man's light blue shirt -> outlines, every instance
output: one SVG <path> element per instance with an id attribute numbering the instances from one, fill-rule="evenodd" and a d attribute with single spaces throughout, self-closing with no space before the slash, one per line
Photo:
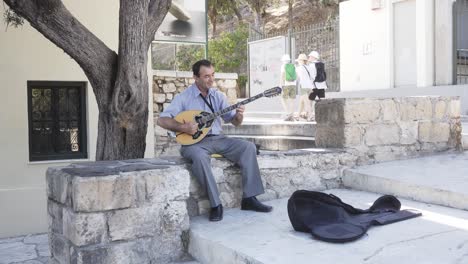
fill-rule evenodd
<path id="1" fill-rule="evenodd" d="M 213 112 L 203 99 L 200 91 L 197 87 L 196 84 L 192 84 L 185 90 L 181 93 L 175 96 L 171 103 L 160 115 L 160 117 L 168 117 L 173 118 L 181 112 L 191 110 L 199 110 L 211 113 Z M 230 106 L 227 101 L 226 96 L 214 88 L 210 88 L 208 92 L 208 96 L 206 98 L 207 102 L 212 104 L 212 106 L 215 112 L 219 112 L 221 110 Z M 222 133 L 221 121 L 220 118 L 216 118 L 216 119 L 212 126 L 210 133 L 217 135 Z M 223 120 L 227 123 L 231 122 L 235 115 L 237 111 L 233 110 L 222 116 Z"/>

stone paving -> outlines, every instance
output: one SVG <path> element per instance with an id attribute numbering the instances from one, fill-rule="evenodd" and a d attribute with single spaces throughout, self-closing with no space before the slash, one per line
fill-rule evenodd
<path id="1" fill-rule="evenodd" d="M 45 264 L 49 263 L 49 259 L 50 255 L 48 244 L 48 234 L 33 234 L 24 236 L 9 238 L 0 239 L 0 264 Z"/>

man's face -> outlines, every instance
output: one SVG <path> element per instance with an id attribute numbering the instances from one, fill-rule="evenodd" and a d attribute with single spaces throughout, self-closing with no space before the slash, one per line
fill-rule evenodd
<path id="1" fill-rule="evenodd" d="M 197 84 L 198 88 L 206 91 L 207 90 L 211 87 L 213 86 L 214 78 L 214 74 L 215 74 L 213 66 L 209 67 L 204 66 L 200 66 L 199 76 L 194 76 L 196 84 Z"/>

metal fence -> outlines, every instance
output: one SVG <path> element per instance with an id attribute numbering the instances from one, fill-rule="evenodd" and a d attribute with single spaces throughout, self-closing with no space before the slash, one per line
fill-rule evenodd
<path id="1" fill-rule="evenodd" d="M 335 19 L 330 21 L 311 25 L 299 28 L 295 28 L 290 31 L 287 30 L 271 32 L 268 34 L 264 34 L 250 27 L 249 34 L 249 41 L 253 41 L 280 36 L 285 36 L 291 38 L 290 44 L 292 42 L 294 52 L 293 56 L 302 53 L 307 54 L 314 50 L 319 51 L 322 60 L 326 66 L 328 91 L 340 91 L 339 60 L 339 19 Z"/>
<path id="2" fill-rule="evenodd" d="M 457 65 L 456 70 L 457 84 L 468 84 L 468 32 L 466 27 L 468 20 L 468 0 L 457 0 L 455 3 L 454 9 L 456 13 L 456 45 L 457 49 L 456 54 L 456 61 Z"/>

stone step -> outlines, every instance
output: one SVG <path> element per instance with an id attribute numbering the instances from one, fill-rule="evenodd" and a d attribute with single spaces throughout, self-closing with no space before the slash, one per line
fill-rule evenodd
<path id="1" fill-rule="evenodd" d="M 254 143 L 255 144 L 260 145 L 260 150 L 267 150 L 280 151 L 296 149 L 302 149 L 315 148 L 315 137 L 290 136 L 261 136 L 239 135 L 229 135 L 229 137 L 243 139 Z"/>
<path id="2" fill-rule="evenodd" d="M 447 206 L 461 209 L 468 210 L 468 152 L 460 153 L 446 154 L 421 158 L 388 162 L 360 167 L 353 169 L 344 170 L 343 183 L 345 187 L 362 190 L 395 195 L 418 201 Z"/>
<path id="3" fill-rule="evenodd" d="M 280 111 L 276 112 L 277 111 L 264 111 L 266 112 L 260 111 L 246 111 L 244 115 L 247 118 L 264 118 L 277 119 L 281 119 L 281 118 L 285 113 Z"/>
<path id="4" fill-rule="evenodd" d="M 354 242 L 342 244 L 329 243 L 316 240 L 309 234 L 294 231 L 289 220 L 287 210 L 287 198 L 266 202 L 274 207 L 273 212 L 267 214 L 235 209 L 226 210 L 222 222 L 209 222 L 206 215 L 197 217 L 191 219 L 189 253 L 202 264 L 238 264 L 253 263 L 258 264 L 321 263 L 345 263 L 349 264 L 360 263 L 402 264 L 425 263 L 466 263 L 467 258 L 466 253 L 468 246 L 466 239 L 468 235 L 468 212 L 461 210 L 400 199 L 404 209 L 418 209 L 424 216 L 383 226 L 371 227 L 365 236 Z M 339 189 L 325 191 L 339 197 L 345 202 L 359 208 L 368 208 L 380 195 L 358 191 Z"/>
<path id="5" fill-rule="evenodd" d="M 223 125 L 223 130 L 224 134 L 229 135 L 257 135 L 280 136 L 297 136 L 314 137 L 316 124 L 315 122 L 286 122 L 282 122 L 272 123 L 259 123 L 261 122 L 251 123 L 245 122 L 243 125 L 236 127 L 230 124 Z"/>

